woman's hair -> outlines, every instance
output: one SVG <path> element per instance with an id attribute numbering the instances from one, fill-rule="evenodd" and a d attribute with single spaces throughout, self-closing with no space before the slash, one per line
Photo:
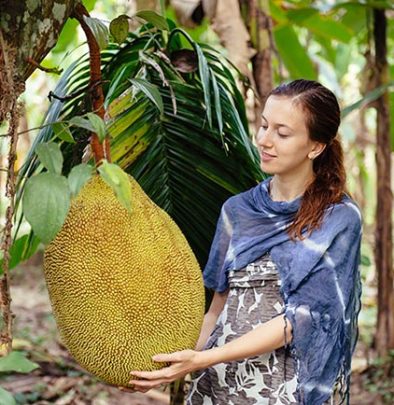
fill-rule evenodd
<path id="1" fill-rule="evenodd" d="M 332 91 L 315 81 L 300 79 L 279 86 L 271 91 L 270 95 L 289 97 L 304 110 L 306 117 L 306 124 L 310 139 L 327 145 L 322 153 L 313 160 L 314 181 L 310 183 L 304 193 L 299 211 L 297 213 L 294 221 L 288 230 L 291 237 L 303 239 L 301 231 L 305 229 L 309 233 L 320 226 L 326 209 L 329 205 L 341 201 L 345 191 L 346 175 L 343 162 L 343 152 L 341 144 L 337 136 L 337 132 L 340 122 L 340 110 L 338 102 Z"/>

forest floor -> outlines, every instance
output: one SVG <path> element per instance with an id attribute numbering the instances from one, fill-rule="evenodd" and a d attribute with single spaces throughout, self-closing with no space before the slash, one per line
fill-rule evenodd
<path id="1" fill-rule="evenodd" d="M 14 374 L 0 378 L 0 385 L 14 394 L 18 405 L 27 404 L 45 405 L 47 404 L 64 405 L 158 405 L 169 404 L 169 393 L 153 390 L 145 394 L 139 393 L 123 393 L 118 389 L 102 383 L 82 370 L 71 358 L 59 341 L 41 268 L 42 257 L 38 254 L 27 263 L 12 271 L 12 309 L 15 316 L 14 331 L 14 349 L 27 351 L 30 359 L 40 364 L 40 368 L 28 374 Z M 372 359 L 371 351 L 359 340 L 353 360 L 351 405 L 367 405 L 394 404 L 394 360 L 388 364 L 377 361 L 368 361 L 368 357 Z"/>

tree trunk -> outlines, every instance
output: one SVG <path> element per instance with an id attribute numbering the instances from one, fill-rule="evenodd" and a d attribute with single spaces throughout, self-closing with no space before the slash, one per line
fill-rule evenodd
<path id="1" fill-rule="evenodd" d="M 378 279 L 378 310 L 377 329 L 375 339 L 375 343 L 379 356 L 386 356 L 389 350 L 394 348 L 394 302 L 393 279 L 393 260 L 392 251 L 393 247 L 392 234 L 392 213 L 393 199 L 391 187 L 391 159 L 390 122 L 388 94 L 387 90 L 376 102 L 377 114 L 377 138 L 376 153 L 377 175 L 377 199 L 375 257 Z M 376 85 L 379 86 L 387 83 L 389 79 L 387 57 L 387 21 L 384 10 L 374 9 L 373 13 Z"/>
<path id="2" fill-rule="evenodd" d="M 269 14 L 269 5 L 267 0 L 240 0 L 241 8 L 251 39 L 252 45 L 256 52 L 252 59 L 253 76 L 256 88 L 259 98 L 255 103 L 255 123 L 256 131 L 261 126 L 261 113 L 267 97 L 273 87 L 272 63 L 271 58 L 271 20 Z"/>
<path id="3" fill-rule="evenodd" d="M 5 45 L 16 51 L 15 68 L 15 82 L 24 83 L 36 67 L 30 60 L 39 64 L 50 50 L 55 46 L 57 39 L 64 24 L 72 12 L 78 0 L 37 0 L 33 1 L 17 0 L 10 1 L 4 0 L 0 0 L 0 7 L 1 11 L 0 22 L 0 27 L 4 39 Z M 2 88 L 2 83 L 0 83 L 0 93 Z M 0 54 L 3 55 L 3 48 Z"/>
<path id="4" fill-rule="evenodd" d="M 160 13 L 160 4 L 159 0 L 136 0 L 136 5 L 137 11 L 145 9 L 155 10 L 156 12 Z"/>
<path id="5" fill-rule="evenodd" d="M 252 59 L 253 73 L 257 89 L 261 99 L 262 103 L 264 103 L 273 86 L 272 68 L 271 57 L 271 22 L 269 12 L 268 2 L 266 1 L 249 0 L 250 8 L 250 20 L 251 27 L 256 27 L 254 32 L 250 30 L 253 45 L 257 52 Z"/>
<path id="6" fill-rule="evenodd" d="M 0 123 L 6 123 L 8 128 L 7 138 L 9 147 L 7 159 L 7 176 L 5 193 L 8 200 L 5 225 L 0 234 L 1 248 L 3 255 L 2 269 L 3 273 L 0 280 L 0 349 L 1 355 L 9 353 L 12 348 L 12 323 L 13 317 L 11 309 L 9 265 L 14 213 L 15 183 L 15 167 L 18 136 L 17 132 L 20 114 L 20 107 L 18 103 L 18 97 L 24 90 L 25 82 L 46 55 L 55 45 L 59 34 L 65 22 L 73 10 L 77 0 L 33 0 L 29 1 L 21 0 L 8 1 L 0 0 L 0 98 Z"/>

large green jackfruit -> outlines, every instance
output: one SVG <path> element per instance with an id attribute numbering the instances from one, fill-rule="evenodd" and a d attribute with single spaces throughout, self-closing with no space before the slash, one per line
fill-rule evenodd
<path id="1" fill-rule="evenodd" d="M 152 370 L 160 368 L 165 364 L 152 362 L 151 356 L 158 353 L 166 353 L 194 347 L 199 335 L 204 311 L 204 291 L 201 272 L 198 263 L 185 238 L 178 227 L 168 214 L 151 201 L 134 179 L 129 176 L 132 193 L 132 212 L 127 211 L 119 202 L 112 190 L 98 174 L 88 181 L 74 200 L 62 229 L 47 247 L 44 256 L 44 272 L 54 314 L 62 341 L 79 364 L 87 370 L 110 384 L 127 387 L 131 370 Z"/>

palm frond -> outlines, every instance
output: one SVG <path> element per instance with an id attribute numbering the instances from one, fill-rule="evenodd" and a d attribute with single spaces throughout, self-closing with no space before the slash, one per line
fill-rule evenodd
<path id="1" fill-rule="evenodd" d="M 161 31 L 154 32 L 143 28 L 136 35 L 130 36 L 127 43 L 120 47 L 113 46 L 102 54 L 102 68 L 108 118 L 107 126 L 111 139 L 111 153 L 113 160 L 129 173 L 134 176 L 153 201 L 169 213 L 183 231 L 201 265 L 205 264 L 222 203 L 232 195 L 243 191 L 257 184 L 263 177 L 259 164 L 259 157 L 250 139 L 244 103 L 238 88 L 231 65 L 214 49 L 196 44 L 182 29 L 176 28 L 169 33 L 168 42 Z M 45 123 L 68 119 L 91 110 L 88 94 L 84 93 L 64 103 L 56 100 L 52 103 L 45 118 Z M 87 59 L 83 58 L 71 66 L 64 74 L 55 90 L 55 94 L 64 95 L 87 86 L 89 75 Z M 66 175 L 73 166 L 81 161 L 83 151 L 88 142 L 89 134 L 81 128 L 73 128 L 72 132 L 77 144 L 68 144 L 58 139 L 65 159 L 64 170 Z M 195 72 L 181 74 L 171 62 L 171 53 L 181 49 L 180 35 L 185 37 L 197 56 L 198 64 Z M 20 172 L 21 176 L 18 189 L 18 199 L 23 192 L 22 176 L 29 177 L 37 172 L 38 163 L 34 154 L 35 145 L 53 138 L 52 128 L 48 126 L 41 130 L 25 163 Z M 147 80 L 157 91 L 162 100 L 163 112 L 159 110 L 147 93 L 149 86 L 142 91 L 129 80 L 136 78 Z"/>

